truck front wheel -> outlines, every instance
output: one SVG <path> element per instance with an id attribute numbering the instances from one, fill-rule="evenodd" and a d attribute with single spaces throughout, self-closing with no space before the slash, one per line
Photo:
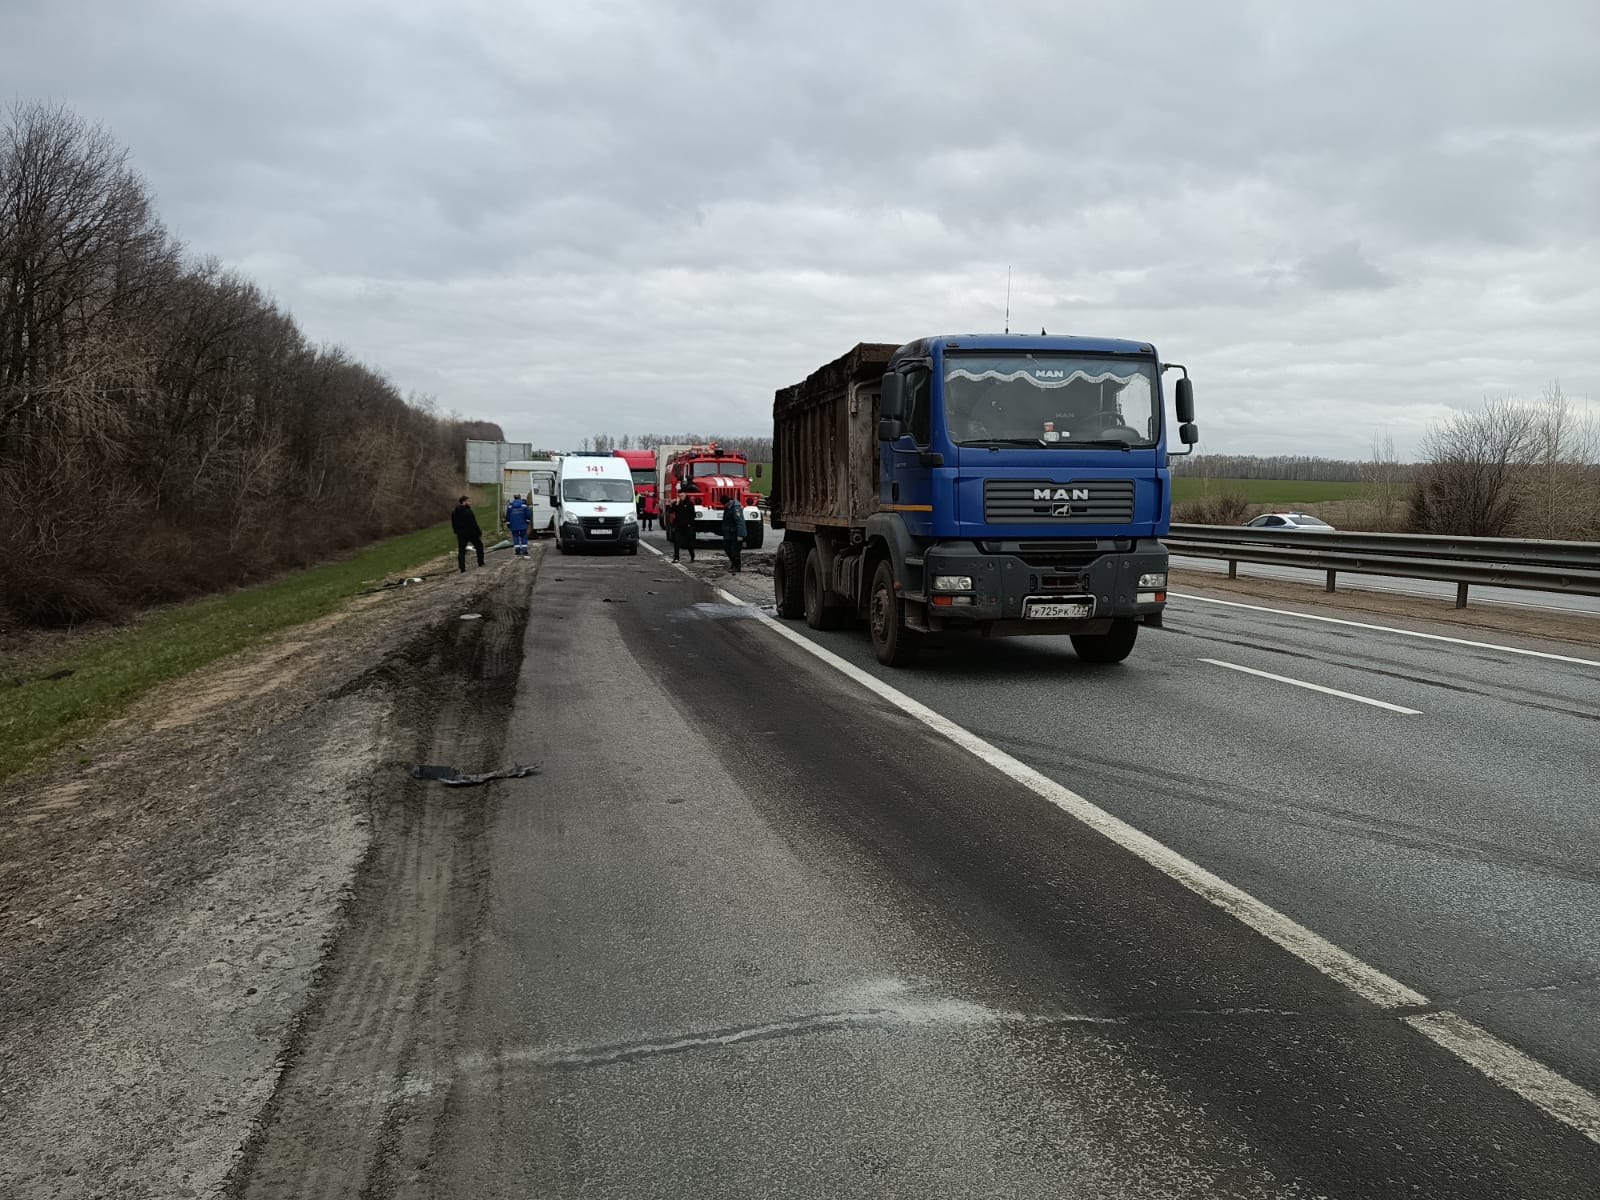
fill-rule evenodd
<path id="1" fill-rule="evenodd" d="M 828 603 L 820 552 L 813 546 L 807 556 L 804 569 L 804 614 L 807 623 L 811 628 L 824 631 L 838 629 L 842 624 L 846 613 L 839 607 Z"/>
<path id="2" fill-rule="evenodd" d="M 909 666 L 914 660 L 922 642 L 918 632 L 907 627 L 904 620 L 904 603 L 896 592 L 893 565 L 888 559 L 880 561 L 873 576 L 869 608 L 869 624 L 875 655 L 882 664 L 898 667 Z"/>
<path id="3" fill-rule="evenodd" d="M 779 547 L 774 559 L 773 575 L 777 615 L 782 618 L 793 619 L 804 615 L 803 577 L 806 547 L 797 540 L 786 538 Z"/>
<path id="4" fill-rule="evenodd" d="M 751 550 L 761 549 L 764 541 L 764 524 L 751 524 L 747 532 L 745 548 Z"/>
<path id="5" fill-rule="evenodd" d="M 1080 659 L 1093 663 L 1117 663 L 1127 658 L 1134 647 L 1138 631 L 1138 622 L 1131 618 L 1120 618 L 1113 621 L 1110 631 L 1097 635 L 1075 635 L 1071 637 L 1073 648 Z"/>

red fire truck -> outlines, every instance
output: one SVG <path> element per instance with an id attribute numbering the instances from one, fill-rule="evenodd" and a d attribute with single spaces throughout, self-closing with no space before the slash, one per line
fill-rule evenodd
<path id="1" fill-rule="evenodd" d="M 660 445 L 657 450 L 657 493 L 663 513 L 686 494 L 693 496 L 696 506 L 696 531 L 698 536 L 721 537 L 722 506 L 730 496 L 742 506 L 746 527 L 746 548 L 759 549 L 764 542 L 764 528 L 758 495 L 750 486 L 748 461 L 744 453 L 724 450 L 713 442 L 705 445 Z"/>

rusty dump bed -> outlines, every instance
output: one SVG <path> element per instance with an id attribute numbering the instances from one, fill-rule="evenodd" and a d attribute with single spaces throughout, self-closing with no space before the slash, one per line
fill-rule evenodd
<path id="1" fill-rule="evenodd" d="M 775 522 L 801 531 L 862 526 L 878 507 L 878 470 L 877 405 L 882 377 L 898 345 L 865 342 L 821 368 L 800 383 L 777 391 L 774 400 L 774 460 L 771 505 Z"/>

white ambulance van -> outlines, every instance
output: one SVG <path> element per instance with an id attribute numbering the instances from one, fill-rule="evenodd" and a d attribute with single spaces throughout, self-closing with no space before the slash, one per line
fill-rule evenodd
<path id="1" fill-rule="evenodd" d="M 596 549 L 606 549 L 637 555 L 641 529 L 637 516 L 634 483 L 627 461 L 608 453 L 574 452 L 561 457 L 556 483 L 557 547 L 564 553 Z"/>

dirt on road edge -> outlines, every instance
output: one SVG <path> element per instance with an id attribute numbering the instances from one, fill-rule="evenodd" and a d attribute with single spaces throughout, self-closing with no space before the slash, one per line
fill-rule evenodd
<path id="1" fill-rule="evenodd" d="M 335 615 L 156 690 L 98 737 L 92 765 L 80 765 L 69 750 L 44 771 L 0 786 L 0 1126 L 0 1194 L 39 1197 L 218 1196 L 258 1152 L 262 1120 L 290 1060 L 291 1042 L 314 1022 L 316 990 L 392 844 L 412 825 L 430 826 L 442 787 L 411 782 L 409 767 L 439 747 L 463 771 L 495 768 L 507 705 L 482 677 L 515 679 L 538 551 L 533 562 L 496 554 L 484 569 L 366 598 Z M 438 811 L 486 812 L 493 787 L 453 793 Z M 444 839 L 472 845 L 470 827 Z"/>

